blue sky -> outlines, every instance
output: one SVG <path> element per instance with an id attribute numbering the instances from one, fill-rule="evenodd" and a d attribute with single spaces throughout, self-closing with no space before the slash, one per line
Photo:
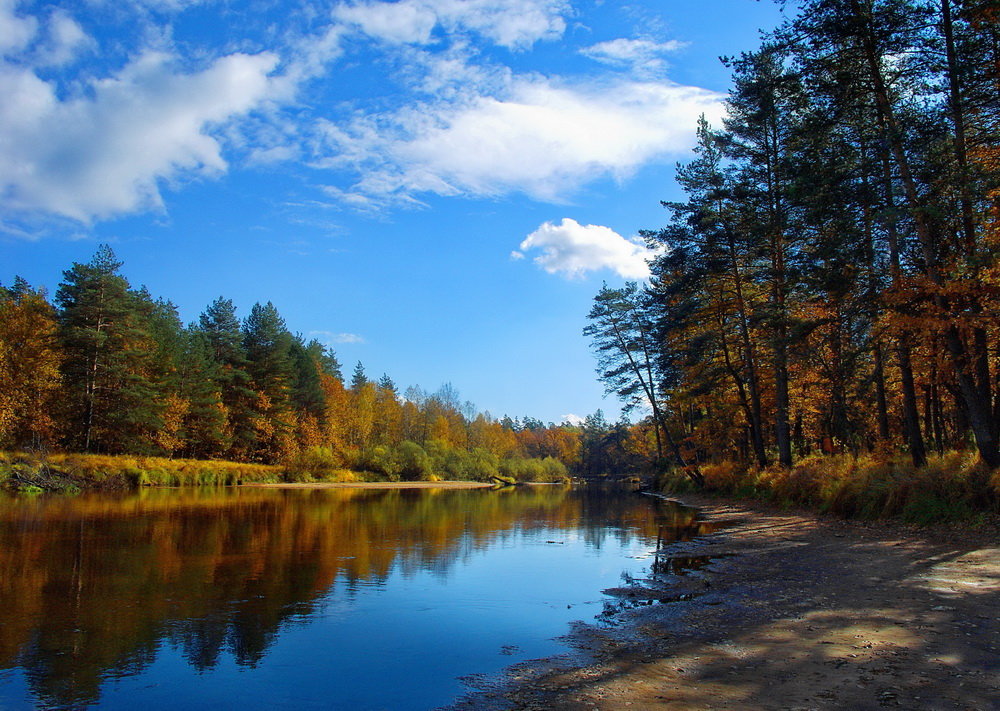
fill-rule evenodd
<path id="1" fill-rule="evenodd" d="M 752 0 L 613 2 L 554 0 L 311 0 L 83 0 L 52 3 L 0 0 L 0 270 L 0 283 L 19 275 L 53 292 L 71 262 L 88 260 L 100 242 L 111 243 L 131 281 L 175 302 L 184 321 L 192 321 L 217 295 L 232 298 L 244 316 L 255 301 L 273 301 L 292 330 L 330 343 L 348 370 L 360 359 L 371 377 L 387 373 L 403 387 L 415 384 L 431 391 L 448 381 L 481 409 L 554 421 L 602 408 L 614 419 L 620 410 L 595 379 L 593 358 L 580 331 L 599 285 L 643 277 L 645 255 L 635 234 L 664 222 L 659 200 L 677 198 L 672 166 L 688 157 L 699 113 L 718 121 L 730 78 L 717 57 L 756 48 L 759 28 L 774 27 L 782 19 L 778 5 Z"/>

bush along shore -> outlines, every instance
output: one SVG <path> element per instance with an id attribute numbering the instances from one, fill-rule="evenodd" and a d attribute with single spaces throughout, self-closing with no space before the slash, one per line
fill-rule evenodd
<path id="1" fill-rule="evenodd" d="M 657 480 L 657 489 L 672 494 L 695 492 L 766 501 L 786 507 L 799 506 L 844 517 L 865 519 L 894 518 L 921 525 L 952 521 L 982 522 L 1000 516 L 1000 472 L 991 472 L 973 452 L 951 452 L 929 457 L 926 465 L 916 468 L 906 455 L 881 456 L 872 454 L 805 457 L 790 468 L 772 467 L 756 469 L 729 462 L 703 465 L 700 470 L 705 479 L 704 488 L 696 488 L 683 472 L 668 472 Z"/>
<path id="2" fill-rule="evenodd" d="M 84 490 L 127 490 L 147 486 L 227 486 L 270 483 L 441 481 L 445 480 L 478 481 L 502 485 L 532 482 L 567 482 L 568 478 L 565 466 L 551 458 L 515 458 L 496 461 L 440 461 L 426 455 L 421 448 L 406 448 L 400 452 L 389 450 L 369 453 L 357 469 L 348 468 L 326 448 L 313 447 L 280 464 L 247 463 L 218 460 L 198 460 L 146 456 L 56 453 L 0 452 L 0 489 L 25 493 L 57 492 L 72 493 Z"/>

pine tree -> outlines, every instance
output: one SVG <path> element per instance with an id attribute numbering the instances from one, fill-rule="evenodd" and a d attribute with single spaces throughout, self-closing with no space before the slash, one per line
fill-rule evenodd
<path id="1" fill-rule="evenodd" d="M 257 396 L 251 385 L 251 377 L 248 371 L 248 359 L 244 348 L 242 327 L 232 300 L 219 297 L 211 303 L 199 317 L 197 331 L 203 343 L 198 345 L 199 352 L 204 347 L 211 364 L 208 370 L 221 397 L 227 420 L 225 427 L 225 436 L 218 440 L 228 442 L 224 453 L 231 458 L 239 460 L 249 458 L 256 438 L 254 423 L 254 406 Z"/>
<path id="2" fill-rule="evenodd" d="M 762 408 L 762 389 L 759 371 L 760 354 L 752 323 L 759 320 L 758 268 L 754 245 L 740 225 L 741 206 L 733 196 L 739 189 L 730 170 L 725 167 L 728 136 L 713 130 L 703 116 L 699 121 L 696 159 L 678 168 L 678 182 L 687 194 L 686 202 L 664 203 L 672 213 L 669 227 L 643 233 L 649 242 L 666 249 L 651 264 L 650 307 L 657 326 L 657 337 L 672 346 L 661 349 L 658 359 L 663 385 L 669 389 L 679 386 L 680 368 L 674 355 L 692 349 L 698 351 L 686 357 L 688 361 L 698 360 L 703 364 L 698 379 L 685 383 L 693 394 L 714 387 L 713 382 L 727 376 L 733 383 L 737 401 L 745 419 L 753 452 L 759 466 L 767 466 Z"/>
<path id="3" fill-rule="evenodd" d="M 381 378 L 379 379 L 378 384 L 380 388 L 395 395 L 397 392 L 397 386 L 391 377 L 387 374 L 383 374 Z"/>
<path id="4" fill-rule="evenodd" d="M 66 436 L 71 447 L 84 451 L 145 452 L 155 448 L 150 438 L 162 425 L 163 404 L 158 399 L 152 376 L 152 357 L 155 345 L 140 307 L 141 296 L 130 291 L 127 280 L 118 273 L 121 265 L 108 245 L 102 245 L 88 264 L 76 263 L 67 271 L 56 295 L 59 310 L 60 331 L 66 354 L 63 366 L 68 408 Z"/>
<path id="5" fill-rule="evenodd" d="M 791 229 L 790 182 L 792 174 L 789 158 L 797 106 L 801 99 L 800 85 L 785 65 L 785 58 L 778 48 L 766 45 L 760 50 L 732 60 L 734 87 L 727 102 L 729 116 L 724 125 L 733 138 L 729 151 L 732 157 L 740 161 L 741 170 L 738 179 L 744 194 L 741 202 L 752 214 L 751 235 L 764 262 L 762 270 L 770 294 L 765 317 L 770 330 L 771 364 L 775 396 L 774 423 L 779 462 L 786 467 L 792 464 L 790 413 L 789 356 L 791 321 L 788 301 L 794 288 L 794 262 L 796 258 L 796 233 Z"/>
<path id="6" fill-rule="evenodd" d="M 696 467 L 689 468 L 679 446 L 670 431 L 668 418 L 658 393 L 654 372 L 656 354 L 653 329 L 636 283 L 630 282 L 621 289 L 612 289 L 605 285 L 594 299 L 594 305 L 587 317 L 590 322 L 584 330 L 584 335 L 590 337 L 598 360 L 598 372 L 609 394 L 615 394 L 623 400 L 626 411 L 639 406 L 647 406 L 651 409 L 656 440 L 658 465 L 664 458 L 664 449 L 661 439 L 661 432 L 666 438 L 677 465 L 684 469 L 696 483 L 702 483 L 702 477 Z"/>
<path id="7" fill-rule="evenodd" d="M 294 378 L 293 401 L 297 410 L 309 414 L 318 419 L 322 418 L 325 407 L 325 399 L 320 382 L 320 377 L 322 365 L 316 358 L 317 350 L 309 346 L 319 344 L 314 341 L 310 344 L 304 343 L 301 335 L 293 337 L 289 353 L 294 367 Z"/>
<path id="8" fill-rule="evenodd" d="M 183 423 L 184 437 L 183 449 L 187 456 L 205 459 L 221 457 L 229 453 L 232 445 L 229 411 L 225 404 L 222 388 L 225 381 L 222 376 L 223 368 L 215 359 L 212 346 L 206 333 L 193 324 L 185 333 L 183 354 L 180 360 L 178 373 L 181 384 L 180 394 L 188 404 Z"/>
<path id="9" fill-rule="evenodd" d="M 295 377 L 292 349 L 294 339 L 274 305 L 269 301 L 266 305 L 255 303 L 243 326 L 243 346 L 246 353 L 252 388 L 257 395 L 253 408 L 255 435 L 251 457 L 263 461 L 276 461 L 291 452 L 295 423 L 293 396 Z"/>
<path id="10" fill-rule="evenodd" d="M 367 377 L 362 362 L 358 361 L 353 372 L 350 388 L 353 392 L 359 392 L 369 381 Z"/>

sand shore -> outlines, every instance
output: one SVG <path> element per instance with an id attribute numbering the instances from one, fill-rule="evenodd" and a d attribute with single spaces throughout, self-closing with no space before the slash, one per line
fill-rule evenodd
<path id="1" fill-rule="evenodd" d="M 611 591 L 609 624 L 582 621 L 565 639 L 574 651 L 558 658 L 530 661 L 510 668 L 502 679 L 479 680 L 478 691 L 455 706 L 459 709 L 550 709 L 554 710 L 697 709 L 1000 709 L 1000 537 L 995 529 L 922 531 L 892 523 L 870 524 L 771 509 L 750 503 L 686 497 L 685 502 L 701 506 L 706 517 L 729 522 L 728 528 L 689 542 L 670 544 L 660 551 L 659 574 Z"/>

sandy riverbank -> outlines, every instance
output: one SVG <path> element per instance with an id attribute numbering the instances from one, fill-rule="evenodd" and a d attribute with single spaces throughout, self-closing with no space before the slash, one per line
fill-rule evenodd
<path id="1" fill-rule="evenodd" d="M 995 531 L 902 531 L 897 524 L 865 524 L 769 509 L 752 504 L 689 497 L 684 502 L 701 506 L 706 517 L 731 522 L 726 529 L 687 543 L 673 543 L 660 551 L 659 576 L 610 591 L 614 610 L 609 627 L 582 622 L 566 639 L 575 652 L 559 658 L 529 662 L 513 667 L 502 681 L 480 684 L 481 691 L 457 705 L 458 709 L 618 710 L 633 709 L 1000 709 L 1000 538 Z"/>
<path id="2" fill-rule="evenodd" d="M 425 489 L 430 488 L 463 489 L 486 488 L 492 487 L 493 484 L 483 482 L 463 481 L 440 481 L 436 482 L 422 481 L 402 481 L 400 482 L 324 482 L 302 483 L 253 483 L 243 484 L 244 487 L 263 488 L 308 489 L 361 488 L 378 489 Z"/>

